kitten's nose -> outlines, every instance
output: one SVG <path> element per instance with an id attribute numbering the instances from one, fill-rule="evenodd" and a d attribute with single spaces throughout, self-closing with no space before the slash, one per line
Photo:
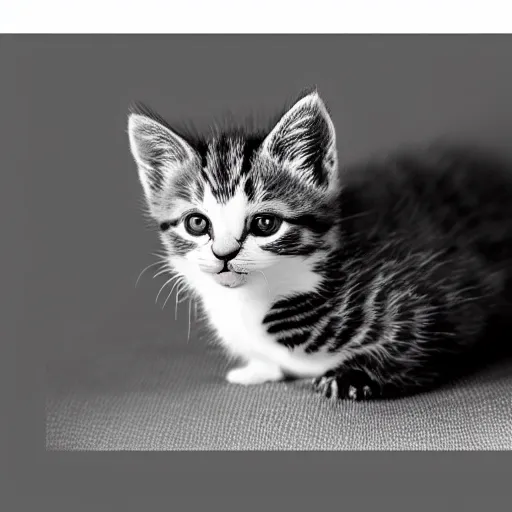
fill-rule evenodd
<path id="1" fill-rule="evenodd" d="M 241 247 L 239 244 L 236 248 L 230 247 L 232 248 L 221 250 L 217 250 L 217 251 L 212 248 L 212 252 L 217 259 L 227 262 L 233 259 L 237 256 L 240 251 Z"/>

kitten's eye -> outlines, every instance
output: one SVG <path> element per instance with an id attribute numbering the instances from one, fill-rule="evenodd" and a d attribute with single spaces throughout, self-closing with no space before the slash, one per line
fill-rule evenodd
<path id="1" fill-rule="evenodd" d="M 275 216 L 268 214 L 263 215 L 258 215 L 252 220 L 250 229 L 251 233 L 257 236 L 266 237 L 270 236 L 276 233 L 281 225 L 282 220 Z"/>
<path id="2" fill-rule="evenodd" d="M 194 236 L 201 236 L 207 233 L 209 229 L 209 223 L 208 219 L 204 216 L 199 214 L 191 214 L 185 218 L 184 224 L 186 229 L 188 233 Z"/>

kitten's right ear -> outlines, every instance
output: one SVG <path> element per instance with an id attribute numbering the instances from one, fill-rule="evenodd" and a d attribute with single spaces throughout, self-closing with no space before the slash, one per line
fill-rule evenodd
<path id="1" fill-rule="evenodd" d="M 148 200 L 152 199 L 154 195 L 163 190 L 175 174 L 185 167 L 189 166 L 195 162 L 198 156 L 194 149 L 181 137 L 159 122 L 145 115 L 133 113 L 129 115 L 128 130 L 131 152 L 137 165 L 141 183 Z"/>
<path id="2" fill-rule="evenodd" d="M 338 182 L 338 172 L 335 128 L 327 109 L 317 91 L 313 91 L 299 100 L 286 112 L 263 142 L 261 151 L 272 159 L 287 167 L 288 171 L 310 185 L 328 190 L 335 190 Z"/>

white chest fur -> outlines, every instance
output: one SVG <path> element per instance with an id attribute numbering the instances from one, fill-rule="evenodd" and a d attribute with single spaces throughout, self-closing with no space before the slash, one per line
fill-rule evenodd
<path id="1" fill-rule="evenodd" d="M 314 354 L 307 354 L 299 347 L 292 350 L 276 342 L 272 336 L 268 334 L 262 322 L 272 303 L 279 298 L 297 292 L 311 291 L 319 281 L 320 277 L 309 269 L 310 265 L 301 258 L 293 257 L 265 270 L 265 275 L 258 273 L 251 273 L 246 283 L 238 288 L 226 288 L 213 281 L 212 277 L 199 271 L 187 270 L 187 277 L 201 297 L 210 322 L 217 332 L 222 344 L 231 354 L 244 360 L 252 366 L 259 365 L 257 374 L 261 374 L 260 368 L 272 369 L 266 379 L 260 378 L 259 382 L 266 380 L 277 380 L 285 374 L 290 374 L 297 377 L 315 377 L 321 375 L 341 362 L 340 354 L 328 354 L 321 351 Z M 239 378 L 232 381 L 239 382 Z"/>

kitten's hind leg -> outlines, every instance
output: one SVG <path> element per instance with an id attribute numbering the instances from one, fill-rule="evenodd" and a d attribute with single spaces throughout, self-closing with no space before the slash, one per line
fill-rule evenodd
<path id="1" fill-rule="evenodd" d="M 281 380 L 285 377 L 283 371 L 275 364 L 258 360 L 252 360 L 245 366 L 229 371 L 226 377 L 227 382 L 245 385 L 261 384 L 265 382 L 277 381 Z"/>

